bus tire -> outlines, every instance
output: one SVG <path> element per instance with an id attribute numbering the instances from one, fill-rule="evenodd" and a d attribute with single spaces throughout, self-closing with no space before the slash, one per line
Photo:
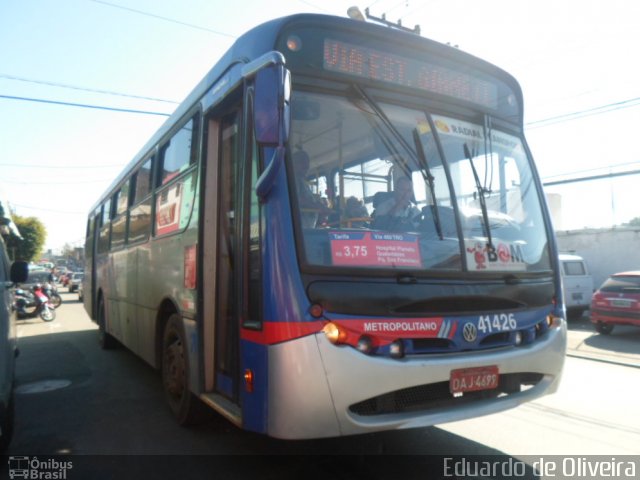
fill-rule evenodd
<path id="1" fill-rule="evenodd" d="M 189 369 L 186 339 L 180 315 L 174 313 L 169 318 L 164 330 L 162 346 L 162 381 L 166 399 L 172 412 L 179 424 L 184 426 L 199 423 L 202 417 L 204 407 L 200 400 L 189 389 Z"/>
<path id="2" fill-rule="evenodd" d="M 106 332 L 106 316 L 104 304 L 104 300 L 100 298 L 98 310 L 98 340 L 100 345 L 103 350 L 108 350 L 113 349 L 117 347 L 117 341 L 113 336 Z"/>

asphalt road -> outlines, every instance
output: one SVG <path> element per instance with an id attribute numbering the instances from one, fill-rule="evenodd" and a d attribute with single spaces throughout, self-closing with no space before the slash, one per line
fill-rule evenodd
<path id="1" fill-rule="evenodd" d="M 96 327 L 89 320 L 75 294 L 63 294 L 64 301 L 54 322 L 48 323 L 35 319 L 20 322 L 16 402 L 16 432 L 8 454 L 14 457 L 72 459 L 75 469 L 68 469 L 66 478 L 367 478 L 441 478 L 443 456 L 491 458 L 494 454 L 514 459 L 519 455 L 552 454 L 576 454 L 609 451 L 622 454 L 640 454 L 640 450 L 621 450 L 622 441 L 640 445 L 640 425 L 622 425 L 626 409 L 636 408 L 629 402 L 605 415 L 591 411 L 583 390 L 594 387 L 587 381 L 596 370 L 598 377 L 615 382 L 627 379 L 632 383 L 640 380 L 640 329 L 620 328 L 607 338 L 596 334 L 585 319 L 571 323 L 565 385 L 566 391 L 501 414 L 437 427 L 316 441 L 281 441 L 239 430 L 213 413 L 202 425 L 186 429 L 176 425 L 165 404 L 158 373 L 127 350 L 103 351 L 97 346 Z M 613 385 L 592 401 L 613 406 L 618 398 Z M 561 449 L 561 442 L 573 442 L 571 452 Z M 589 441 L 581 447 L 578 440 L 582 437 Z M 556 430 L 564 432 L 565 436 L 551 435 Z M 527 478 L 537 478 L 529 469 Z"/>

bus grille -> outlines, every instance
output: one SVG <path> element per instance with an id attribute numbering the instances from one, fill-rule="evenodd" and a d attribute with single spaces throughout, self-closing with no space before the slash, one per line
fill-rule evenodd
<path id="1" fill-rule="evenodd" d="M 349 407 L 350 412 L 358 415 L 365 416 L 424 411 L 431 409 L 445 407 L 453 407 L 465 404 L 475 400 L 497 397 L 519 392 L 524 388 L 529 388 L 535 385 L 543 378 L 543 374 L 535 373 L 500 374 L 500 382 L 497 389 L 484 391 L 468 392 L 455 397 L 449 392 L 449 381 L 411 387 L 388 393 L 359 402 Z"/>

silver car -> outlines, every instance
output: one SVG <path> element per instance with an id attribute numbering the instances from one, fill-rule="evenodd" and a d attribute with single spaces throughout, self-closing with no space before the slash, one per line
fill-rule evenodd
<path id="1" fill-rule="evenodd" d="M 84 276 L 84 272 L 74 272 L 72 275 L 68 284 L 68 291 L 71 293 L 78 290 L 79 286 L 82 282 Z"/>

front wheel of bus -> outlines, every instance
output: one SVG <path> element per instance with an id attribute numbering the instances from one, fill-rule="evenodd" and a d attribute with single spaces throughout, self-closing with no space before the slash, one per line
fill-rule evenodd
<path id="1" fill-rule="evenodd" d="M 173 413 L 180 425 L 187 425 L 197 423 L 201 416 L 203 407 L 199 399 L 191 393 L 189 386 L 189 369 L 186 345 L 187 345 L 181 319 L 178 314 L 173 314 L 169 319 L 164 331 L 162 349 L 162 380 L 166 398 Z"/>

